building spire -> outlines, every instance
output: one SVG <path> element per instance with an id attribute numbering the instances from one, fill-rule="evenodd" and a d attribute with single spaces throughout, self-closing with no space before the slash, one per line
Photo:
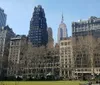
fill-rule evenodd
<path id="1" fill-rule="evenodd" d="M 61 23 L 63 23 L 64 19 L 63 14 L 62 12 L 62 18 Z"/>

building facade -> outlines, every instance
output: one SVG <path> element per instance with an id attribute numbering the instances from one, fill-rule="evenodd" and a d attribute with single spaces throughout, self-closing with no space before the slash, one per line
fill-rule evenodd
<path id="1" fill-rule="evenodd" d="M 60 61 L 59 57 L 60 58 L 58 54 L 59 51 L 57 50 L 54 49 L 56 48 L 48 49 L 46 48 L 42 46 L 43 47 L 37 47 L 39 48 L 35 47 L 32 47 L 32 45 L 30 42 L 28 45 L 28 51 L 26 53 L 26 57 L 23 59 L 21 60 L 23 61 L 22 64 L 24 67 L 25 68 L 20 68 L 20 67 L 18 68 L 22 69 L 20 72 L 22 77 L 23 76 L 25 78 L 31 78 L 29 77 L 36 79 L 44 79 L 46 78 L 47 80 L 48 76 L 53 76 L 52 80 L 53 79 L 55 78 L 53 77 L 58 78 L 59 78 L 59 70 L 60 72 L 59 65 L 59 59 Z M 14 73 L 14 69 L 12 69 L 11 65 L 9 70 L 8 68 L 8 71 L 10 71 L 10 69 L 13 70 L 9 73 L 8 74 L 12 73 L 11 74 L 13 73 L 13 76 L 15 76 L 17 70 L 16 69 L 14 74 L 13 71 Z M 15 66 L 17 65 L 14 65 L 13 68 L 17 68 Z M 15 58 L 12 58 L 12 62 L 13 60 Z"/>
<path id="2" fill-rule="evenodd" d="M 28 37 L 30 41 L 31 43 L 32 41 L 33 46 L 37 47 L 45 45 L 43 46 L 46 46 L 48 42 L 48 39 L 47 26 L 45 15 L 45 14 L 44 10 L 41 5 L 38 5 L 38 6 L 34 8 L 33 16 L 32 17 L 30 23 L 30 28 Z"/>
<path id="3" fill-rule="evenodd" d="M 0 9 L 0 28 L 6 26 L 6 22 L 7 16 L 4 12 L 4 11 L 1 7 Z"/>
<path id="4" fill-rule="evenodd" d="M 61 40 L 68 37 L 66 24 L 62 21 L 64 21 L 63 14 L 62 17 L 61 24 L 59 25 L 57 37 L 58 39 L 58 43 L 60 43 L 60 39 Z"/>
<path id="5" fill-rule="evenodd" d="M 78 36 L 85 36 L 90 34 L 94 36 L 95 37 L 100 37 L 100 18 L 94 17 L 96 16 L 92 16 L 87 20 L 81 20 L 77 22 L 73 22 L 72 25 L 72 35 L 73 37 Z"/>
<path id="6" fill-rule="evenodd" d="M 10 26 L 6 26 L 0 29 L 0 76 L 3 77 L 1 76 L 5 77 L 6 75 L 7 68 L 8 56 L 9 52 L 7 51 L 9 51 L 10 39 L 10 38 L 15 36 L 15 35 L 11 28 L 8 27 Z"/>
<path id="7" fill-rule="evenodd" d="M 59 47 L 60 51 L 60 77 L 64 77 L 62 78 L 66 79 L 68 78 L 69 79 L 73 77 L 73 55 L 72 42 L 72 38 L 70 37 L 65 39 L 64 39 L 60 41 L 60 47 L 59 45 L 60 49 Z"/>
<path id="8" fill-rule="evenodd" d="M 28 41 L 26 36 L 24 35 L 16 35 L 16 37 L 12 38 L 11 38 L 10 42 L 10 46 L 8 60 L 8 65 L 7 76 L 15 76 L 22 75 L 22 72 L 25 66 L 23 66 L 24 60 L 26 55 L 27 45 L 27 41 Z"/>
<path id="9" fill-rule="evenodd" d="M 93 77 L 94 77 L 95 74 L 100 74 L 100 71 L 97 69 L 100 69 L 98 66 L 99 66 L 99 55 L 98 53 L 99 49 L 97 51 L 97 47 L 99 48 L 100 46 L 99 47 L 100 40 L 99 42 L 100 36 L 100 18 L 98 18 L 94 16 L 91 17 L 87 20 L 81 20 L 78 22 L 73 22 L 72 25 L 72 31 L 73 41 L 72 39 L 73 45 L 73 50 L 74 60 L 74 64 L 75 76 L 76 74 L 77 78 L 82 79 L 89 79 Z"/>
<path id="10" fill-rule="evenodd" d="M 47 32 L 48 30 L 48 48 L 53 48 L 54 46 L 54 42 L 52 29 L 51 27 L 48 27 Z"/>

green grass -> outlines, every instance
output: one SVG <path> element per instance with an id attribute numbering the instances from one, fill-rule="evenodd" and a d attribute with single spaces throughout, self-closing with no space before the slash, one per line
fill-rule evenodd
<path id="1" fill-rule="evenodd" d="M 79 83 L 87 83 L 84 81 L 19 81 L 21 82 L 15 81 L 16 82 L 12 81 L 2 81 L 1 83 L 0 81 L 0 85 L 79 85 Z"/>

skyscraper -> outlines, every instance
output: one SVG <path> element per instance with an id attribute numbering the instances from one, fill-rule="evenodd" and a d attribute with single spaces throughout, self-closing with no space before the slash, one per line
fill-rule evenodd
<path id="1" fill-rule="evenodd" d="M 0 9 L 0 28 L 6 26 L 6 21 L 7 15 L 5 14 L 3 9 L 1 7 Z"/>
<path id="2" fill-rule="evenodd" d="M 49 26 L 47 30 L 48 32 L 48 48 L 53 48 L 54 41 L 53 37 L 52 28 L 50 27 Z"/>
<path id="3" fill-rule="evenodd" d="M 45 14 L 44 10 L 41 5 L 38 5 L 38 6 L 34 8 L 33 16 L 32 17 L 30 23 L 30 28 L 28 37 L 30 41 L 31 43 L 32 41 L 33 46 L 38 47 L 43 45 L 46 46 L 48 42 L 48 36 L 47 29 L 47 25 L 46 21 Z"/>
<path id="4" fill-rule="evenodd" d="M 61 24 L 59 25 L 58 32 L 58 37 L 57 35 L 58 39 L 58 44 L 60 41 L 61 40 L 68 37 L 66 24 L 63 22 L 64 20 L 63 14 L 62 17 Z"/>

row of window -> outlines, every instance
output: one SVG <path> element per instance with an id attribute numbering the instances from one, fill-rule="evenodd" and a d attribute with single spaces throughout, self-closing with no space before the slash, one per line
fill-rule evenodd
<path id="1" fill-rule="evenodd" d="M 61 58 L 65 58 L 63 57 L 67 58 L 69 57 L 69 58 L 73 56 L 70 55 L 66 55 L 68 56 L 61 56 Z"/>
<path id="2" fill-rule="evenodd" d="M 17 42 L 11 42 L 11 45 L 19 45 L 19 41 L 15 41 Z"/>
<path id="3" fill-rule="evenodd" d="M 72 66 L 70 65 L 63 65 L 60 67 L 65 68 L 63 67 L 69 68 Z"/>
<path id="4" fill-rule="evenodd" d="M 60 45 L 62 46 L 71 45 L 71 44 L 70 40 L 69 42 L 61 42 Z"/>

